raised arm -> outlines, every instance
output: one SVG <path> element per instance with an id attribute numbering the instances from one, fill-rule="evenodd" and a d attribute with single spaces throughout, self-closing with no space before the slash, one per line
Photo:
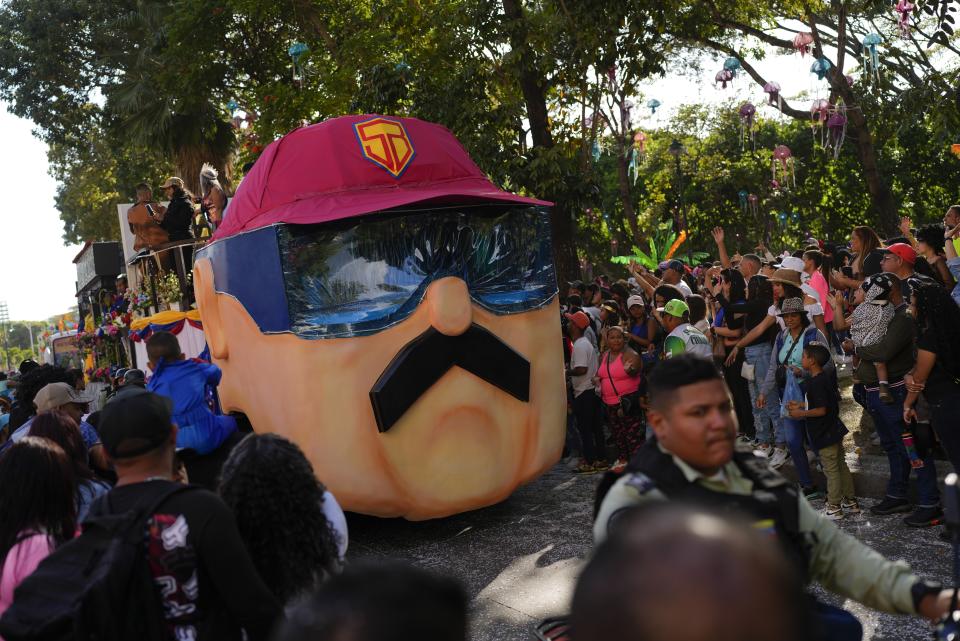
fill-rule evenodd
<path id="1" fill-rule="evenodd" d="M 731 265 L 730 259 L 724 242 L 725 238 L 725 233 L 722 227 L 718 226 L 712 229 L 712 235 L 718 248 L 718 253 L 721 264 L 723 268 L 729 268 Z"/>

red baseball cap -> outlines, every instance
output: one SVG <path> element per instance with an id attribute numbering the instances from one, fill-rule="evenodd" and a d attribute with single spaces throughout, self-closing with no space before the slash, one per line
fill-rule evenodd
<path id="1" fill-rule="evenodd" d="M 589 319 L 585 312 L 579 311 L 571 315 L 568 313 L 564 315 L 568 320 L 579 328 L 579 329 L 584 330 L 590 323 Z"/>
<path id="2" fill-rule="evenodd" d="M 896 255 L 905 262 L 911 265 L 915 263 L 917 255 L 915 250 L 910 245 L 903 243 L 895 243 L 884 249 L 884 252 Z"/>
<path id="3" fill-rule="evenodd" d="M 212 240 L 217 240 L 276 223 L 303 224 L 322 223 L 420 203 L 449 203 L 499 202 L 546 206 L 553 204 L 499 190 L 473 161 L 452 133 L 442 126 L 417 119 L 366 114 L 342 116 L 295 130 L 267 146 L 237 190 Z"/>

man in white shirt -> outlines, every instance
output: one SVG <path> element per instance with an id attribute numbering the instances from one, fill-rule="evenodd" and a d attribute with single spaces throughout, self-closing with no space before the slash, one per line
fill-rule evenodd
<path id="1" fill-rule="evenodd" d="M 673 285 L 680 289 L 685 297 L 691 296 L 693 292 L 682 277 L 685 273 L 685 269 L 684 264 L 680 261 L 675 259 L 667 262 L 666 266 L 662 273 L 662 281 L 667 284 Z"/>
<path id="2" fill-rule="evenodd" d="M 585 336 L 585 332 L 590 326 L 589 318 L 582 310 L 572 314 L 566 314 L 568 335 L 573 342 L 573 351 L 570 362 L 569 375 L 573 392 L 572 409 L 581 437 L 583 459 L 575 472 L 582 474 L 588 474 L 608 469 L 609 465 L 606 461 L 604 440 L 602 426 L 599 422 L 599 401 L 593 380 L 598 370 L 599 358 L 596 348 Z"/>

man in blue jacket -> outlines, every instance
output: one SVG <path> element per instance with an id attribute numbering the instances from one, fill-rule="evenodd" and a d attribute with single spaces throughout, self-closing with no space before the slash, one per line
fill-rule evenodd
<path id="1" fill-rule="evenodd" d="M 174 334 L 161 331 L 153 334 L 147 341 L 147 351 L 149 364 L 153 374 L 147 386 L 147 390 L 170 398 L 174 404 L 173 419 L 179 428 L 176 445 L 177 449 L 191 449 L 202 455 L 208 454 L 218 448 L 237 428 L 236 420 L 232 416 L 214 414 L 207 403 L 207 387 L 214 387 L 219 384 L 222 374 L 220 368 L 213 364 L 186 359 Z"/>

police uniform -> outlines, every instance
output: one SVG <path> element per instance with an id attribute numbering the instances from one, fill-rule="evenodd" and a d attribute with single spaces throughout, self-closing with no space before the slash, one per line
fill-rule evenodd
<path id="1" fill-rule="evenodd" d="M 704 508 L 736 513 L 775 535 L 788 557 L 809 581 L 817 581 L 828 590 L 878 610 L 893 613 L 916 614 L 916 604 L 923 595 L 935 591 L 936 587 L 922 582 L 904 561 L 891 561 L 841 530 L 814 510 L 793 485 L 768 466 L 765 459 L 755 456 L 747 449 L 738 448 L 732 460 L 712 476 L 706 476 L 653 442 L 648 442 L 638 453 L 622 477 L 612 485 L 599 506 L 594 526 L 594 539 L 599 544 L 607 537 L 608 529 L 615 529 L 618 516 L 631 507 L 650 501 L 673 500 Z"/>

